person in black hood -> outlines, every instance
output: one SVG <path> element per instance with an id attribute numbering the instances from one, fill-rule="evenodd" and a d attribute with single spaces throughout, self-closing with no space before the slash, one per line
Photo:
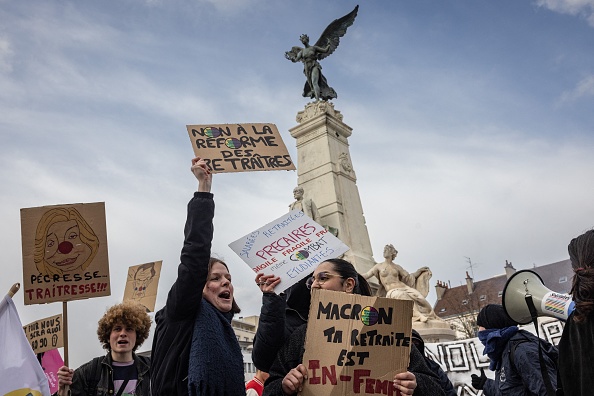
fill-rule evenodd
<path id="1" fill-rule="evenodd" d="M 495 380 L 488 379 L 481 368 L 481 376 L 472 373 L 472 385 L 475 389 L 483 390 L 485 396 L 505 395 L 514 396 L 547 395 L 547 390 L 539 365 L 539 342 L 542 346 L 545 364 L 553 389 L 556 388 L 557 378 L 556 361 L 557 351 L 554 346 L 531 333 L 517 328 L 517 323 L 508 316 L 502 305 L 490 304 L 481 309 L 477 317 L 477 324 L 479 328 L 478 337 L 485 347 L 483 354 L 490 358 L 490 370 L 495 371 Z"/>
<path id="2" fill-rule="evenodd" d="M 425 346 L 423 338 L 420 335 L 414 328 L 412 334 L 411 340 L 412 342 L 423 356 L 428 367 L 435 373 L 439 380 L 439 382 L 446 395 L 447 396 L 458 396 L 451 382 L 439 364 L 426 356 L 425 351 Z"/>

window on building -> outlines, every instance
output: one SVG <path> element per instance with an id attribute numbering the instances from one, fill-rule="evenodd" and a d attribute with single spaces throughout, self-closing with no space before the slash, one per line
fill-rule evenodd
<path id="1" fill-rule="evenodd" d="M 567 276 L 562 276 L 561 278 L 560 276 L 559 283 L 563 283 L 567 282 L 568 279 Z"/>
<path id="2" fill-rule="evenodd" d="M 467 301 L 466 299 L 462 301 L 462 305 L 467 305 L 468 303 L 468 299 Z"/>
<path id="3" fill-rule="evenodd" d="M 446 311 L 446 308 L 441 308 L 440 310 L 440 314 L 441 313 Z"/>
<path id="4" fill-rule="evenodd" d="M 486 295 L 481 295 L 480 297 L 480 301 L 485 301 L 486 299 Z"/>
<path id="5" fill-rule="evenodd" d="M 503 291 L 499 291 L 498 293 L 498 297 L 502 297 L 503 293 Z"/>

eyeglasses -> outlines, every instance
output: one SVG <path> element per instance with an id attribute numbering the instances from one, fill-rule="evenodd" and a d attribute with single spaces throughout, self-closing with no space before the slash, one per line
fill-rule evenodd
<path id="1" fill-rule="evenodd" d="M 333 277 L 337 277 L 344 278 L 343 276 L 336 274 L 331 274 L 323 271 L 323 272 L 318 273 L 317 276 L 312 276 L 307 279 L 306 283 L 307 289 L 311 289 L 314 282 L 317 281 L 319 285 L 322 285 L 331 278 Z"/>

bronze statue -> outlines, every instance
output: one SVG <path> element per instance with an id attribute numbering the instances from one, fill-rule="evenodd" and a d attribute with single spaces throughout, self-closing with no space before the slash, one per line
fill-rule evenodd
<path id="1" fill-rule="evenodd" d="M 303 62 L 306 79 L 303 96 L 318 100 L 329 100 L 337 97 L 335 90 L 329 86 L 321 71 L 322 67 L 318 61 L 332 54 L 339 44 L 340 37 L 344 36 L 348 27 L 352 25 L 357 14 L 358 10 L 358 5 L 350 13 L 331 22 L 314 45 L 310 47 L 308 35 L 304 34 L 300 36 L 300 40 L 303 44 L 304 48 L 295 46 L 289 51 L 285 52 L 285 57 L 293 62 Z"/>

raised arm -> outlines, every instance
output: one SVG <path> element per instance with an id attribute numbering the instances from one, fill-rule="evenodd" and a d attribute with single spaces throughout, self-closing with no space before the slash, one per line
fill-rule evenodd
<path id="1" fill-rule="evenodd" d="M 329 43 L 325 47 L 319 46 L 314 46 L 316 53 L 325 53 L 329 52 L 329 51 L 331 47 Z"/>
<path id="2" fill-rule="evenodd" d="M 206 162 L 199 157 L 195 157 L 197 158 L 192 159 L 192 163 L 191 170 L 197 179 L 199 184 L 197 192 L 202 192 L 211 193 L 212 175 L 208 169 Z"/>
<path id="3" fill-rule="evenodd" d="M 182 319 L 196 314 L 200 306 L 202 296 L 202 292 L 208 276 L 208 265 L 211 253 L 211 246 L 213 235 L 214 200 L 211 192 L 212 176 L 205 162 L 201 158 L 197 157 L 192 160 L 191 170 L 198 181 L 198 190 L 188 205 L 188 213 L 184 231 L 185 237 L 180 259 L 181 263 L 178 267 L 178 276 L 168 295 L 166 306 L 168 316 L 174 319 Z"/>

